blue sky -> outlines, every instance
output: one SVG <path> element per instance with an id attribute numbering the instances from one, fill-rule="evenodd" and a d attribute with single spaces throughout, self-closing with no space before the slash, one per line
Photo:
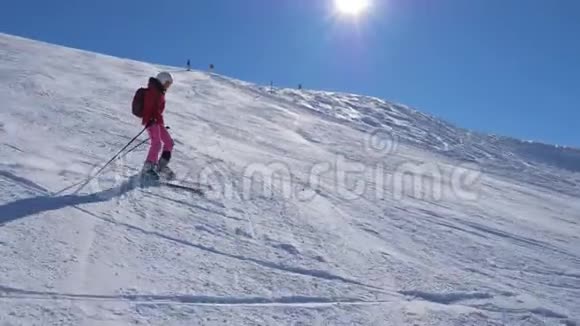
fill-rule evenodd
<path id="1" fill-rule="evenodd" d="M 120 1 L 116 0 L 74 1 L 19 0 L 3 3 L 0 13 L 0 32 L 8 33 L 88 50 L 152 62 L 183 66 L 189 57 L 194 68 L 205 69 L 210 62 L 216 65 L 217 72 L 254 82 L 292 87 L 301 82 L 306 88 L 342 91 L 371 95 L 406 104 L 467 128 L 526 139 L 580 147 L 580 0 L 374 0 L 372 11 L 357 20 L 338 16 L 333 11 L 332 0 L 160 0 Z"/>

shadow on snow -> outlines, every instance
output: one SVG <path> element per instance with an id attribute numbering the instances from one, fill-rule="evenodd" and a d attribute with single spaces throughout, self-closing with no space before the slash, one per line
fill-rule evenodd
<path id="1" fill-rule="evenodd" d="M 119 197 L 137 188 L 141 188 L 153 186 L 154 184 L 143 183 L 139 175 L 134 175 L 120 185 L 96 193 L 83 195 L 66 195 L 54 196 L 49 194 L 17 200 L 0 206 L 0 226 L 18 219 L 37 214 L 49 211 L 53 211 L 68 207 L 72 207 L 78 205 L 103 202 Z M 10 178 L 15 181 L 22 181 L 21 177 L 17 180 Z"/>

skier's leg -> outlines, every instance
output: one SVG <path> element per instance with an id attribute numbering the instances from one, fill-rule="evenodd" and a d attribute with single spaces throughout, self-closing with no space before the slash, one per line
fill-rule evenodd
<path id="1" fill-rule="evenodd" d="M 161 140 L 163 143 L 163 149 L 162 156 L 160 162 L 161 165 L 162 161 L 165 166 L 166 166 L 169 162 L 171 158 L 171 153 L 173 149 L 174 143 L 173 139 L 172 138 L 167 129 L 162 127 L 161 129 L 160 127 L 160 136 Z"/>
<path id="2" fill-rule="evenodd" d="M 171 136 L 166 128 L 162 127 L 161 129 L 160 127 L 160 137 L 163 143 L 163 152 L 170 152 L 172 151 L 174 146 L 174 142 Z"/>
<path id="3" fill-rule="evenodd" d="M 171 159 L 174 142 L 167 129 L 162 127 L 160 130 L 160 136 L 163 143 L 163 151 L 160 158 L 159 163 L 159 169 L 160 173 L 164 174 L 166 178 L 171 179 L 175 177 L 175 174 L 167 167 Z"/>
<path id="4" fill-rule="evenodd" d="M 147 163 L 157 164 L 159 157 L 159 153 L 162 146 L 162 142 L 160 133 L 160 129 L 161 129 L 159 125 L 155 124 L 155 125 L 150 126 L 147 130 L 150 140 L 150 146 L 146 161 Z"/>

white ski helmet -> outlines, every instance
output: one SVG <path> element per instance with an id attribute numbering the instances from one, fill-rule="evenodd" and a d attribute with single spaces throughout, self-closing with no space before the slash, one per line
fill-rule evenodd
<path id="1" fill-rule="evenodd" d="M 163 71 L 165 72 L 160 72 L 156 77 L 156 78 L 160 83 L 164 85 L 167 83 L 173 83 L 173 78 L 171 74 L 167 72 Z"/>

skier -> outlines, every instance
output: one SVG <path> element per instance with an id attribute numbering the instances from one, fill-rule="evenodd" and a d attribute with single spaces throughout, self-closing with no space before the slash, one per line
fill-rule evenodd
<path id="1" fill-rule="evenodd" d="M 191 71 L 191 63 L 189 58 L 187 61 L 187 71 Z"/>
<path id="2" fill-rule="evenodd" d="M 165 107 L 165 93 L 173 83 L 173 79 L 170 73 L 166 72 L 160 72 L 155 78 L 151 77 L 148 83 L 148 87 L 144 95 L 142 124 L 146 126 L 150 141 L 150 146 L 148 154 L 141 173 L 145 177 L 150 177 L 157 179 L 161 176 L 172 180 L 175 176 L 174 172 L 168 167 L 170 161 L 174 143 L 164 123 L 163 114 Z M 159 154 L 162 149 L 161 158 L 159 158 Z"/>

